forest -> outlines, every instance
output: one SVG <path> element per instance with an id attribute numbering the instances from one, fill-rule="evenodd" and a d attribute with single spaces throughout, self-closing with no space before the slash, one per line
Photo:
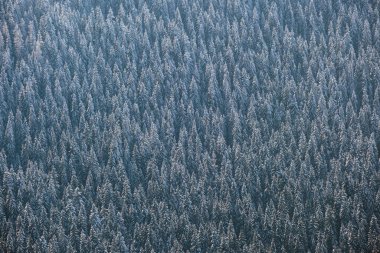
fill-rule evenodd
<path id="1" fill-rule="evenodd" d="M 380 0 L 370 0 L 0 0 L 0 252 L 241 252 L 380 252 Z"/>

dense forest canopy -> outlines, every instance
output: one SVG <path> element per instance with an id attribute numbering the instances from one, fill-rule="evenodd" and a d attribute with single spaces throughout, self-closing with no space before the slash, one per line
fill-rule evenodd
<path id="1" fill-rule="evenodd" d="M 128 0 L 1 0 L 0 5 L 0 252 L 380 252 L 380 247 L 380 1 L 368 0 Z"/>

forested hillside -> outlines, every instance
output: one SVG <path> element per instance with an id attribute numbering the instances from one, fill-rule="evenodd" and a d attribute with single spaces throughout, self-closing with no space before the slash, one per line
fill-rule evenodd
<path id="1" fill-rule="evenodd" d="M 51 0 L 0 0 L 0 252 L 380 252 L 380 2 L 375 0 Z"/>

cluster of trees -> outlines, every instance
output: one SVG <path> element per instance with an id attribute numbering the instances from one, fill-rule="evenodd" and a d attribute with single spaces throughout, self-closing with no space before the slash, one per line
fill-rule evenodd
<path id="1" fill-rule="evenodd" d="M 4 0 L 0 5 L 0 252 L 325 252 L 378 252 L 380 248 L 380 175 L 379 163 L 380 133 L 380 1 L 310 0 L 90 0 L 30 0 L 18 1 Z"/>

